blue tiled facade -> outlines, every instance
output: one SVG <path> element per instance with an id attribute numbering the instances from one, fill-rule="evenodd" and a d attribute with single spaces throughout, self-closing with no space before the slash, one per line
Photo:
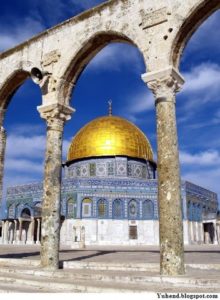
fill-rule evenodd
<path id="1" fill-rule="evenodd" d="M 74 218 L 78 219 L 85 218 L 126 219 L 146 220 L 151 219 L 151 220 L 158 219 L 157 184 L 157 179 L 144 180 L 132 179 L 102 179 L 98 178 L 88 179 L 64 179 L 62 184 L 61 207 L 61 215 L 67 218 Z M 182 182 L 182 197 L 183 219 L 191 221 L 201 221 L 204 215 L 208 213 L 217 214 L 217 195 L 214 193 L 188 182 Z M 15 219 L 20 217 L 22 210 L 26 208 L 30 209 L 31 215 L 36 217 L 39 213 L 39 209 L 42 199 L 43 183 L 33 183 L 26 185 L 11 187 L 7 191 L 7 214 L 6 218 Z M 82 208 L 85 199 L 91 199 L 91 208 L 89 215 L 83 215 Z M 99 213 L 99 207 L 102 199 L 105 208 L 104 215 Z M 132 210 L 135 211 L 132 215 Z"/>

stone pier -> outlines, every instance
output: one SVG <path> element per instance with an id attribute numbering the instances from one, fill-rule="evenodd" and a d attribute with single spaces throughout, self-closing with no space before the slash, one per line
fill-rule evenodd
<path id="1" fill-rule="evenodd" d="M 5 113 L 5 110 L 1 108 L 0 111 L 0 211 L 1 213 L 2 203 L 2 197 L 3 185 L 4 167 L 5 154 L 6 142 L 6 132 L 3 126 L 4 117 Z"/>
<path id="2" fill-rule="evenodd" d="M 184 266 L 183 224 L 182 220 L 181 193 L 178 148 L 177 133 L 175 109 L 175 94 L 180 88 L 184 81 L 180 74 L 171 66 L 159 72 L 153 72 L 142 75 L 142 79 L 146 82 L 155 95 L 155 102 L 157 118 L 157 126 L 158 170 L 158 189 L 159 211 L 160 245 L 160 253 L 161 257 L 160 262 L 160 271 L 162 275 L 180 275 L 185 273 Z"/>
<path id="3" fill-rule="evenodd" d="M 63 105 L 53 105 L 37 107 L 40 113 L 42 118 L 46 119 L 47 125 L 47 134 L 44 177 L 44 185 L 42 209 L 42 218 L 41 241 L 41 265 L 43 268 L 54 269 L 59 269 L 59 252 L 60 230 L 60 207 L 61 185 L 62 157 L 62 141 L 64 125 L 66 120 L 70 119 L 73 109 Z"/>

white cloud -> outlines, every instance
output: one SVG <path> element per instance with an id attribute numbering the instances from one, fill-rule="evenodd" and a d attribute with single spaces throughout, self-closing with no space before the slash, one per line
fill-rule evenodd
<path id="1" fill-rule="evenodd" d="M 0 51 L 3 51 L 17 45 L 18 44 L 30 38 L 45 29 L 40 20 L 29 17 L 27 17 L 21 22 L 18 21 L 16 24 L 5 24 L 0 26 Z"/>
<path id="2" fill-rule="evenodd" d="M 220 187 L 219 183 L 220 173 L 220 168 L 217 167 L 213 169 L 200 170 L 196 170 L 192 169 L 192 170 L 186 172 L 182 172 L 182 179 L 185 180 L 189 181 L 202 187 L 212 191 L 220 195 Z"/>
<path id="3" fill-rule="evenodd" d="M 179 117 L 180 122 L 185 122 L 193 116 L 195 119 L 195 112 L 200 110 L 205 109 L 205 105 L 209 105 L 211 103 L 215 103 L 220 101 L 220 68 L 217 64 L 211 63 L 203 63 L 193 68 L 189 71 L 182 74 L 185 78 L 185 83 L 182 92 L 180 92 L 179 100 L 182 99 L 179 114 L 180 112 L 180 119 Z"/>
<path id="4" fill-rule="evenodd" d="M 220 187 L 219 183 L 220 173 L 220 152 L 216 150 L 212 149 L 206 151 L 194 153 L 194 154 L 182 151 L 180 151 L 181 175 L 182 180 L 186 180 L 217 193 L 220 196 Z"/>
<path id="5" fill-rule="evenodd" d="M 87 70 L 92 71 L 120 71 L 122 67 L 128 65 L 129 69 L 136 73 L 141 74 L 144 70 L 144 66 L 142 57 L 139 51 L 136 47 L 130 45 L 119 43 L 113 43 L 105 47 L 91 60 L 87 67 Z"/>
<path id="6" fill-rule="evenodd" d="M 213 93 L 213 88 L 215 92 L 220 90 L 220 68 L 217 64 L 205 63 L 204 63 L 200 65 L 195 67 L 189 72 L 182 74 L 185 78 L 186 82 L 184 86 L 183 87 L 183 93 L 204 93 L 204 91 L 207 91 L 207 94 L 210 94 L 210 88 Z"/>
<path id="7" fill-rule="evenodd" d="M 43 165 L 44 164 L 40 163 L 25 159 L 7 159 L 6 166 L 6 171 L 10 171 L 26 173 L 32 174 L 41 173 L 39 174 L 43 173 Z"/>
<path id="8" fill-rule="evenodd" d="M 206 151 L 193 154 L 187 152 L 181 151 L 180 152 L 180 162 L 185 165 L 200 166 L 207 166 L 205 167 L 211 166 L 215 166 L 216 164 L 220 164 L 220 153 L 216 150 L 208 150 L 210 151 Z"/>
<path id="9" fill-rule="evenodd" d="M 6 180 L 3 180 L 7 186 L 14 185 L 21 183 L 27 183 L 41 179 L 43 177 L 44 169 L 44 159 L 46 143 L 46 135 L 37 135 L 35 129 L 39 128 L 42 129 L 42 127 L 38 126 L 30 125 L 26 124 L 26 126 L 20 126 L 22 125 L 15 126 L 15 134 L 9 134 L 7 138 L 6 150 L 5 169 L 5 174 Z M 63 160 L 67 160 L 66 159 L 67 150 L 69 146 L 70 140 L 63 140 Z M 16 180 L 19 179 L 19 182 Z"/>
<path id="10" fill-rule="evenodd" d="M 45 150 L 45 146 L 46 140 L 45 136 L 36 136 L 38 135 L 33 136 L 29 136 L 29 137 L 21 135 L 9 135 L 7 139 L 6 154 L 6 158 L 20 158 L 18 157 L 34 158 L 34 159 L 42 157 Z"/>
<path id="11" fill-rule="evenodd" d="M 154 109 L 154 100 L 153 96 L 151 92 L 146 89 L 146 91 L 143 91 L 134 95 L 130 97 L 129 98 L 130 105 L 128 109 L 131 112 L 135 114 L 136 114 Z"/>

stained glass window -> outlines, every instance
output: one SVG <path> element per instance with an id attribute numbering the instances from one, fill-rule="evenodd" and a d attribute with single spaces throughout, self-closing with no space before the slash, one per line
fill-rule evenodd
<path id="1" fill-rule="evenodd" d="M 76 218 L 76 204 L 75 200 L 71 198 L 71 200 L 70 198 L 67 202 L 67 218 Z"/>
<path id="2" fill-rule="evenodd" d="M 98 202 L 98 217 L 101 218 L 107 217 L 107 201 L 104 199 L 100 199 Z"/>
<path id="3" fill-rule="evenodd" d="M 92 213 L 92 200 L 89 198 L 85 198 L 82 203 L 82 216 L 85 217 L 91 217 Z"/>
<path id="4" fill-rule="evenodd" d="M 143 219 L 150 220 L 154 219 L 154 209 L 153 202 L 151 200 L 147 200 L 143 202 L 142 212 L 143 218 Z"/>
<path id="5" fill-rule="evenodd" d="M 122 218 L 123 216 L 123 208 L 122 201 L 120 199 L 116 199 L 115 201 L 114 199 L 113 206 L 113 218 Z"/>

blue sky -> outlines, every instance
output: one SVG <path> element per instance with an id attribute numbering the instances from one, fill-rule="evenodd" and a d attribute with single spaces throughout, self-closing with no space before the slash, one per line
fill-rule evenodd
<path id="1" fill-rule="evenodd" d="M 184 52 L 181 63 L 181 71 L 186 80 L 186 84 L 177 98 L 177 117 L 182 178 L 193 182 L 217 192 L 220 197 L 220 141 L 219 137 L 220 121 L 220 13 L 219 10 L 201 25 L 189 42 Z M 64 161 L 68 146 L 73 136 L 84 124 L 96 117 L 107 114 L 107 100 L 113 99 L 113 113 L 126 118 L 133 122 L 143 130 L 148 137 L 156 154 L 156 128 L 154 104 L 152 95 L 141 79 L 141 74 L 145 72 L 142 56 L 137 49 L 132 46 L 121 44 L 111 44 L 103 49 L 89 64 L 79 79 L 73 94 L 72 105 L 77 111 L 65 126 L 64 139 Z M 38 87 L 28 79 L 17 92 L 11 102 L 5 120 L 5 125 L 8 135 L 6 157 L 4 186 L 31 182 L 42 179 L 45 144 L 45 123 L 40 117 L 35 107 L 41 103 L 41 95 Z M 104 1 L 84 0 L 43 0 L 44 6 L 41 0 L 31 0 L 21 1 L 9 0 L 1 3 L 0 20 L 0 51 L 3 51 L 60 22 Z"/>

